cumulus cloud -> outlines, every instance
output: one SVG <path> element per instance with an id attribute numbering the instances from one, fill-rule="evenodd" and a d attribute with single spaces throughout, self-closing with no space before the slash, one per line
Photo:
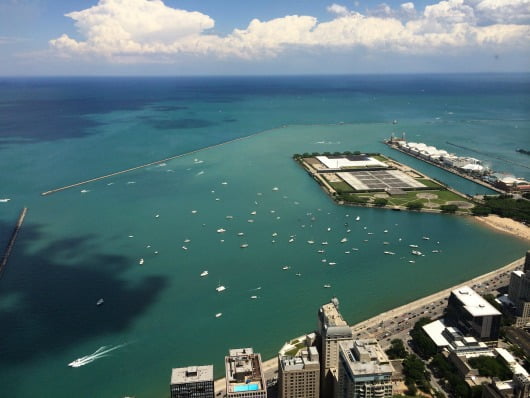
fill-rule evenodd
<path id="1" fill-rule="evenodd" d="M 151 61 L 172 59 L 180 54 L 207 55 L 253 59 L 277 56 L 290 49 L 336 49 L 342 51 L 353 51 L 357 48 L 379 51 L 422 54 L 449 51 L 464 51 L 469 48 L 500 49 L 529 49 L 530 27 L 525 22 L 530 14 L 528 7 L 530 0 L 443 0 L 417 11 L 413 2 L 405 2 L 395 9 L 384 3 L 365 15 L 350 11 L 347 7 L 333 3 L 326 10 L 335 16 L 329 21 L 319 22 L 316 17 L 291 15 L 265 21 L 253 19 L 245 29 L 235 29 L 224 37 L 208 32 L 216 23 L 206 14 L 167 7 L 161 0 L 99 0 L 98 4 L 87 9 L 67 14 L 75 23 L 80 39 L 64 35 L 50 41 L 51 47 L 60 55 L 96 55 L 119 61 L 125 59 L 136 61 L 143 58 Z M 511 5 L 510 12 L 506 11 L 507 2 Z M 519 16 L 511 15 L 515 10 L 519 12 Z"/>

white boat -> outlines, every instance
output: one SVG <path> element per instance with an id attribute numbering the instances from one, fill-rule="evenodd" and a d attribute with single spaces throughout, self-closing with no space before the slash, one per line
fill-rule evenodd
<path id="1" fill-rule="evenodd" d="M 287 270 L 291 267 L 287 266 L 284 266 L 283 265 L 282 270 Z"/>
<path id="2" fill-rule="evenodd" d="M 141 258 L 139 260 L 139 265 L 143 265 L 144 264 L 144 260 L 145 259 Z"/>
<path id="3" fill-rule="evenodd" d="M 184 243 L 189 243 L 191 240 L 187 238 L 187 239 L 184 240 Z"/>
<path id="4" fill-rule="evenodd" d="M 160 216 L 161 215 L 157 214 L 156 213 L 155 218 L 159 218 Z"/>
<path id="5" fill-rule="evenodd" d="M 331 227 L 328 227 L 327 230 L 328 232 L 331 231 Z"/>
<path id="6" fill-rule="evenodd" d="M 216 286 L 216 290 L 217 292 L 221 292 L 225 290 L 226 290 L 226 287 L 224 285 L 220 285 L 220 283 L 217 288 Z"/>
<path id="7" fill-rule="evenodd" d="M 255 221 L 252 219 L 247 220 L 248 223 L 252 223 Z"/>
<path id="8" fill-rule="evenodd" d="M 409 247 L 414 248 L 418 248 L 419 246 L 414 244 L 410 244 Z"/>
<path id="9" fill-rule="evenodd" d="M 336 262 L 329 262 L 328 264 L 331 266 L 336 265 Z"/>
<path id="10" fill-rule="evenodd" d="M 415 261 L 414 260 L 410 260 L 407 262 L 411 263 L 415 263 Z"/>
<path id="11" fill-rule="evenodd" d="M 308 240 L 307 243 L 309 244 L 313 244 L 316 243 L 312 240 Z"/>
<path id="12" fill-rule="evenodd" d="M 350 254 L 350 251 L 346 251 L 343 253 L 347 254 Z"/>
<path id="13" fill-rule="evenodd" d="M 326 288 L 331 288 L 331 285 L 329 284 L 324 284 L 323 287 Z"/>
<path id="14" fill-rule="evenodd" d="M 383 241 L 383 245 L 389 245 L 389 242 L 385 241 L 384 243 Z"/>
<path id="15" fill-rule="evenodd" d="M 229 215 L 228 215 L 224 218 L 229 219 L 233 219 L 233 216 Z"/>
<path id="16" fill-rule="evenodd" d="M 328 245 L 328 242 L 327 241 L 323 241 L 322 244 L 323 245 Z"/>
<path id="17" fill-rule="evenodd" d="M 357 251 L 360 249 L 356 248 L 352 248 L 353 251 Z"/>
<path id="18" fill-rule="evenodd" d="M 206 270 L 202 272 L 201 272 L 200 276 L 203 277 L 208 275 L 208 271 Z"/>
<path id="19" fill-rule="evenodd" d="M 366 233 L 369 235 L 373 235 L 375 233 L 371 232 Z"/>
<path id="20" fill-rule="evenodd" d="M 430 240 L 430 238 L 426 236 L 423 236 L 422 239 L 425 240 Z"/>
<path id="21" fill-rule="evenodd" d="M 421 256 L 422 254 L 421 252 L 416 250 L 412 250 L 412 252 L 410 252 L 414 255 L 416 255 Z"/>
<path id="22" fill-rule="evenodd" d="M 321 262 L 326 263 L 327 261 L 327 259 L 322 259 Z"/>
<path id="23" fill-rule="evenodd" d="M 345 237 L 341 239 L 340 243 L 344 243 L 348 241 L 349 240 Z"/>
<path id="24" fill-rule="evenodd" d="M 254 215 L 258 214 L 257 213 L 256 211 L 253 211 L 249 214 Z"/>
<path id="25" fill-rule="evenodd" d="M 301 276 L 303 274 L 299 273 L 296 273 L 296 276 Z"/>
<path id="26" fill-rule="evenodd" d="M 218 228 L 220 229 L 217 229 L 217 233 L 222 233 L 226 232 L 226 230 L 222 228 Z"/>
<path id="27" fill-rule="evenodd" d="M 196 214 L 197 212 L 197 210 L 192 210 L 191 212 L 192 214 Z"/>
<path id="28" fill-rule="evenodd" d="M 254 295 L 249 298 L 253 299 L 257 299 L 259 297 L 255 295 Z"/>
<path id="29" fill-rule="evenodd" d="M 290 238 L 288 242 L 290 243 L 294 242 L 295 239 L 294 238 Z"/>
<path id="30" fill-rule="evenodd" d="M 440 253 L 440 250 L 436 249 L 431 251 L 433 252 L 431 253 Z"/>
<path id="31" fill-rule="evenodd" d="M 273 238 L 274 237 L 278 235 L 275 231 L 274 233 L 272 233 Z"/>
<path id="32" fill-rule="evenodd" d="M 384 254 L 391 255 L 395 255 L 395 253 L 390 251 L 384 251 Z"/>
<path id="33" fill-rule="evenodd" d="M 361 220 L 360 219 L 360 216 L 358 216 L 354 219 L 357 221 Z"/>
<path id="34" fill-rule="evenodd" d="M 184 250 L 188 250 L 189 249 L 185 246 L 182 246 L 183 251 Z"/>
<path id="35" fill-rule="evenodd" d="M 225 181 L 221 183 L 223 184 L 221 185 L 225 185 L 229 184 Z"/>
<path id="36" fill-rule="evenodd" d="M 2 198 L 4 199 L 0 199 L 0 203 L 6 203 L 10 201 L 12 199 L 8 198 Z"/>
<path id="37" fill-rule="evenodd" d="M 388 230 L 385 229 L 383 232 L 386 233 L 388 233 Z"/>
<path id="38" fill-rule="evenodd" d="M 318 253 L 322 253 L 326 252 L 322 249 L 317 250 Z"/>
<path id="39" fill-rule="evenodd" d="M 104 303 L 104 299 L 103 298 L 99 298 L 101 299 L 97 300 L 96 305 L 99 306 L 103 304 Z"/>
<path id="40" fill-rule="evenodd" d="M 351 229 L 347 229 L 346 232 L 349 233 L 351 232 Z"/>
<path id="41" fill-rule="evenodd" d="M 244 236 L 244 233 L 243 232 L 239 232 L 238 231 L 237 236 Z"/>
<path id="42" fill-rule="evenodd" d="M 244 243 L 240 245 L 240 248 L 247 248 L 249 245 L 246 243 Z"/>
<path id="43" fill-rule="evenodd" d="M 272 189 L 273 191 L 277 191 L 280 189 L 277 187 L 273 187 Z"/>
<path id="44" fill-rule="evenodd" d="M 217 318 L 221 317 L 222 315 L 222 313 L 218 313 L 214 316 Z"/>
<path id="45" fill-rule="evenodd" d="M 87 193 L 91 191 L 89 190 L 84 189 L 79 192 L 83 193 Z"/>

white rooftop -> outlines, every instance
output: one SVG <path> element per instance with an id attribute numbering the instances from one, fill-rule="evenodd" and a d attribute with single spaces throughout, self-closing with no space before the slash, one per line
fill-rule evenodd
<path id="1" fill-rule="evenodd" d="M 480 316 L 488 316 L 501 315 L 501 313 L 496 309 L 481 296 L 468 286 L 463 286 L 452 291 L 452 294 L 462 303 L 464 307 L 471 315 L 475 317 Z"/>
<path id="2" fill-rule="evenodd" d="M 426 333 L 437 346 L 438 347 L 446 347 L 450 345 L 449 341 L 441 334 L 445 329 L 445 325 L 442 320 L 437 320 L 435 321 L 423 326 L 423 329 Z"/>
<path id="3" fill-rule="evenodd" d="M 357 156 L 353 155 L 355 156 L 350 156 L 351 159 L 349 159 L 345 156 L 341 157 L 341 156 L 332 157 L 322 156 L 315 157 L 328 168 L 331 169 L 337 169 L 349 167 L 388 167 L 388 165 L 378 160 L 371 157 L 365 156 Z"/>

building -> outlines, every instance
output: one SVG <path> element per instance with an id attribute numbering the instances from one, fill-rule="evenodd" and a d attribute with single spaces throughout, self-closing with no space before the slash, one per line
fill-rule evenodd
<path id="1" fill-rule="evenodd" d="M 319 323 L 318 326 L 319 342 L 321 349 L 320 364 L 321 362 L 321 388 L 323 397 L 329 397 L 333 396 L 333 388 L 338 374 L 339 354 L 339 343 L 343 341 L 351 341 L 353 337 L 351 329 L 343 318 L 339 311 L 339 302 L 337 298 L 333 298 L 330 303 L 324 305 L 319 309 L 318 316 Z"/>
<path id="2" fill-rule="evenodd" d="M 170 389 L 171 394 L 171 398 L 214 398 L 214 392 L 213 365 L 207 365 L 205 366 L 192 366 L 181 368 L 176 368 L 172 369 Z"/>
<path id="3" fill-rule="evenodd" d="M 522 375 L 514 375 L 513 380 L 501 381 L 495 378 L 491 384 L 484 384 L 482 398 L 528 398 L 530 395 L 530 380 L 526 377 Z"/>
<path id="4" fill-rule="evenodd" d="M 340 360 L 338 376 L 338 381 L 334 393 L 334 398 L 391 398 L 393 394 L 392 374 L 394 370 L 388 358 L 375 339 L 365 339 L 367 340 L 344 341 L 339 343 L 340 351 Z"/>
<path id="5" fill-rule="evenodd" d="M 516 321 L 515 326 L 522 328 L 530 327 L 530 250 L 526 254 L 525 262 L 523 271 L 512 271 L 510 281 L 508 292 L 508 298 L 513 304 L 516 317 Z"/>
<path id="6" fill-rule="evenodd" d="M 319 356 L 316 347 L 309 347 L 299 351 L 295 356 L 283 355 L 278 355 L 278 394 L 279 398 L 318 398 L 320 390 L 320 371 Z"/>
<path id="7" fill-rule="evenodd" d="M 496 309 L 481 296 L 468 286 L 462 286 L 452 291 L 449 297 L 446 312 L 445 321 L 446 325 L 455 327 L 467 337 L 474 337 L 479 341 L 485 342 L 489 345 L 496 346 L 499 335 L 501 317 L 501 313 Z"/>
<path id="8" fill-rule="evenodd" d="M 229 355 L 225 357 L 226 397 L 257 398 L 267 398 L 267 392 L 266 385 L 262 369 L 262 363 L 260 353 L 254 353 L 252 348 L 242 348 L 240 349 L 229 349 Z"/>

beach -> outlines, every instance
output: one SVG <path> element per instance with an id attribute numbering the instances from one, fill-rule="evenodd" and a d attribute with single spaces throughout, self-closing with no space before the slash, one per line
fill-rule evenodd
<path id="1" fill-rule="evenodd" d="M 496 215 L 489 215 L 486 217 L 474 217 L 477 221 L 483 224 L 502 232 L 516 236 L 519 238 L 524 239 L 530 241 L 530 228 L 523 224 L 514 220 L 508 218 L 504 218 Z"/>

